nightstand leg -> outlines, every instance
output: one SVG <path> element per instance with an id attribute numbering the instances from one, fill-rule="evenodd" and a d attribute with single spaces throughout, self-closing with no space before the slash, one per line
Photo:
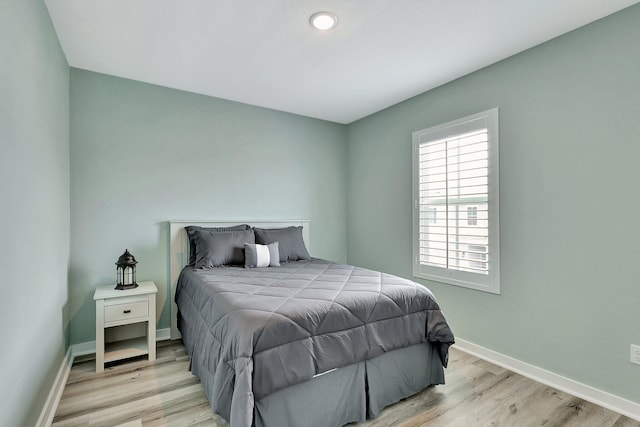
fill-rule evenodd
<path id="1" fill-rule="evenodd" d="M 96 305 L 96 373 L 104 372 L 104 356 L 105 349 L 104 322 L 104 300 L 97 300 Z"/>
<path id="2" fill-rule="evenodd" d="M 156 318 L 155 311 L 156 304 L 155 302 L 156 298 L 156 294 L 150 294 L 149 299 L 149 321 L 147 322 L 148 328 L 147 334 L 148 340 L 148 361 L 156 361 Z"/>

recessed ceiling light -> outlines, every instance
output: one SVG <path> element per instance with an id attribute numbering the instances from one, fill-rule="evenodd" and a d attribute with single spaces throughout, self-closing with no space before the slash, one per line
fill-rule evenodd
<path id="1" fill-rule="evenodd" d="M 338 18 L 335 14 L 327 12 L 317 12 L 310 17 L 310 22 L 313 27 L 319 30 L 328 30 L 334 28 L 338 22 Z"/>

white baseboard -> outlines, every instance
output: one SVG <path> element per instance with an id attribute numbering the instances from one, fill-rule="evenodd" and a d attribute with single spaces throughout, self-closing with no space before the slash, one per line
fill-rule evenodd
<path id="1" fill-rule="evenodd" d="M 73 357 L 70 347 L 65 354 L 57 374 L 42 411 L 38 420 L 36 426 L 41 427 L 49 426 L 51 425 L 65 386 L 73 361 Z"/>
<path id="2" fill-rule="evenodd" d="M 156 332 L 156 341 L 161 341 L 170 340 L 170 332 L 171 332 L 170 328 L 165 328 L 163 329 L 158 329 Z"/>
<path id="3" fill-rule="evenodd" d="M 44 406 L 42 410 L 36 426 L 41 427 L 46 427 L 51 426 L 66 383 L 74 360 L 78 356 L 95 353 L 96 345 L 95 341 L 71 345 L 64 356 L 57 374 Z M 170 340 L 170 328 L 165 328 L 156 330 L 156 341 Z"/>
<path id="4" fill-rule="evenodd" d="M 90 342 L 87 342 L 76 344 L 70 346 L 71 352 L 73 358 L 84 355 L 91 354 L 95 353 L 96 348 L 96 344 L 95 340 Z"/>
<path id="5" fill-rule="evenodd" d="M 640 404 L 614 395 L 546 370 L 464 340 L 456 338 L 455 348 L 536 381 L 621 414 L 640 422 Z"/>

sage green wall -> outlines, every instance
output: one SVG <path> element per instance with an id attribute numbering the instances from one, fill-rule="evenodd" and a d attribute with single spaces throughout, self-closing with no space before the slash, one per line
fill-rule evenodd
<path id="1" fill-rule="evenodd" d="M 94 341 L 95 306 L 92 297 L 96 286 L 115 283 L 115 260 L 127 247 L 138 260 L 137 277 L 141 280 L 154 280 L 159 287 L 159 328 L 169 328 L 169 309 L 167 275 L 167 221 L 173 219 L 310 219 L 311 255 L 341 261 L 346 261 L 346 126 L 80 70 L 72 69 L 71 76 L 71 291 L 70 295 L 71 343 Z"/>
<path id="2" fill-rule="evenodd" d="M 458 337 L 636 402 L 640 402 L 640 367 L 629 363 L 629 343 L 640 344 L 640 194 L 640 4 L 349 125 L 348 134 L 348 262 L 408 277 L 412 276 L 411 132 L 495 107 L 500 108 L 501 296 L 425 281 L 438 298 Z"/>
<path id="3" fill-rule="evenodd" d="M 69 157 L 69 68 L 42 0 L 2 0 L 0 4 L 0 290 L 0 321 L 4 346 L 0 364 L 0 424 L 8 426 L 35 425 L 66 351 L 67 318 L 65 314 L 68 291 L 67 279 L 69 259 L 70 208 Z"/>

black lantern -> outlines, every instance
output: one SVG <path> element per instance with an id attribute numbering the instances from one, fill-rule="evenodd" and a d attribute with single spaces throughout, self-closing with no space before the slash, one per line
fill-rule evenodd
<path id="1" fill-rule="evenodd" d="M 116 263 L 117 269 L 117 285 L 115 289 L 123 290 L 136 288 L 138 285 L 136 282 L 136 266 L 137 262 L 132 254 L 128 253 L 128 248 L 118 259 Z"/>

